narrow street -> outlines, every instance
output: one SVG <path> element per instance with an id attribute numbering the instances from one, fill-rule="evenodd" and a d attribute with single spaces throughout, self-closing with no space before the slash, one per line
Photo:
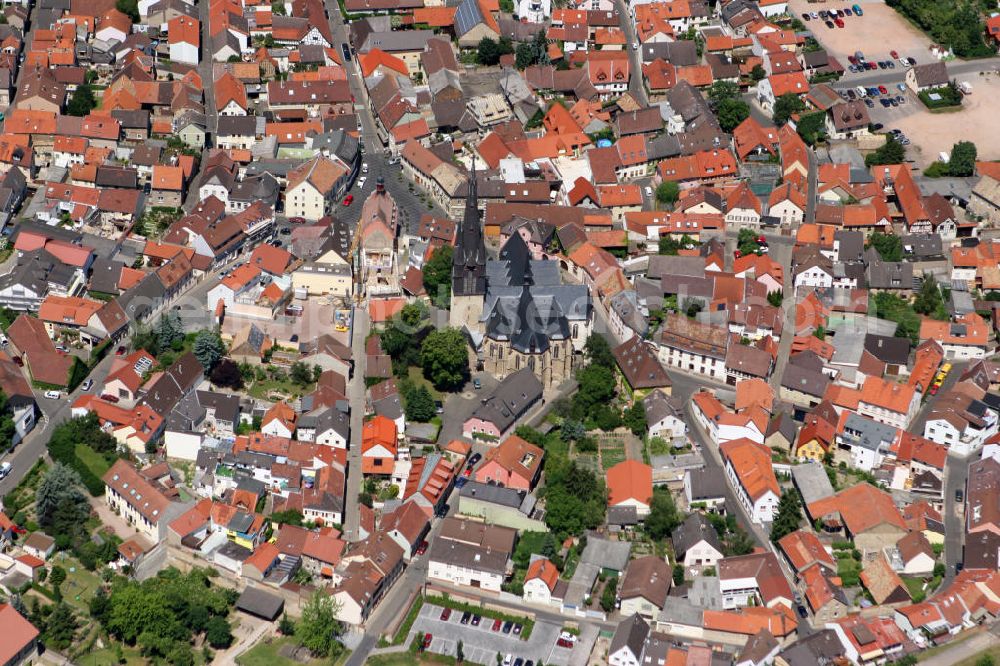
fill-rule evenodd
<path id="1" fill-rule="evenodd" d="M 638 41 L 635 31 L 635 27 L 626 3 L 621 0 L 614 0 L 615 12 L 619 18 L 620 26 L 626 37 L 625 49 L 629 52 L 630 70 L 629 91 L 642 107 L 649 106 L 648 97 L 644 83 L 641 54 L 639 49 L 633 47 Z"/>
<path id="2" fill-rule="evenodd" d="M 350 446 L 348 452 L 348 463 L 344 512 L 344 535 L 347 542 L 360 540 L 359 530 L 360 524 L 358 505 L 362 479 L 361 462 L 361 452 L 362 430 L 366 399 L 365 373 L 366 367 L 365 340 L 370 324 L 366 307 L 360 306 L 354 309 L 351 346 L 353 362 L 353 373 L 348 386 L 348 399 L 351 407 L 350 418 Z"/>

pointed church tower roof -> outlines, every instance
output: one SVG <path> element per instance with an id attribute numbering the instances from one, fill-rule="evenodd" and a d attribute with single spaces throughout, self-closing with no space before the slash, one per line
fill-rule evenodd
<path id="1" fill-rule="evenodd" d="M 459 229 L 453 257 L 452 292 L 454 296 L 484 295 L 486 290 L 485 274 L 487 257 L 478 207 L 475 157 L 473 162 L 469 185 L 469 192 L 463 217 Z"/>

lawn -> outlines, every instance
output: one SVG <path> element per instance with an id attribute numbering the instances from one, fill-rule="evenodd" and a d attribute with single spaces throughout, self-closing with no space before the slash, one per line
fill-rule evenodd
<path id="1" fill-rule="evenodd" d="M 56 563 L 66 571 L 67 575 L 65 582 L 60 586 L 65 602 L 85 611 L 89 611 L 88 605 L 96 590 L 100 585 L 100 580 L 96 574 L 86 570 L 76 559 L 61 553 L 56 559 Z"/>
<path id="2" fill-rule="evenodd" d="M 118 663 L 114 647 L 108 647 L 103 649 L 93 651 L 80 657 L 76 661 L 81 666 L 116 666 Z M 123 654 L 127 666 L 141 666 L 148 663 L 140 654 L 138 648 L 124 647 Z"/>
<path id="3" fill-rule="evenodd" d="M 271 394 L 280 394 L 284 396 L 298 397 L 308 392 L 313 388 L 314 384 L 310 384 L 304 387 L 302 385 L 296 384 L 289 379 L 279 380 L 269 378 L 262 380 L 255 380 L 252 385 L 247 391 L 250 396 L 261 399 L 271 400 Z"/>
<path id="4" fill-rule="evenodd" d="M 454 657 L 429 653 L 418 656 L 408 653 L 396 653 L 394 654 L 376 655 L 368 658 L 366 662 L 366 666 L 422 666 L 432 664 L 455 664 Z"/>
<path id="5" fill-rule="evenodd" d="M 251 649 L 236 658 L 236 663 L 242 666 L 290 666 L 302 663 L 309 664 L 320 664 L 322 660 L 313 659 L 307 662 L 300 662 L 282 656 L 279 652 L 285 645 L 294 645 L 296 640 L 292 637 L 272 638 L 269 642 L 265 639 L 259 642 Z"/>
<path id="6" fill-rule="evenodd" d="M 963 660 L 956 662 L 955 666 L 978 666 L 980 659 L 983 659 L 988 656 L 992 658 L 994 663 L 1000 663 L 1000 646 L 993 646 L 983 651 Z"/>
<path id="7" fill-rule="evenodd" d="M 926 597 L 926 593 L 924 589 L 925 580 L 921 578 L 903 576 L 902 579 L 904 582 L 913 601 L 918 603 Z"/>
<path id="8" fill-rule="evenodd" d="M 79 460 L 95 477 L 99 479 L 103 477 L 110 467 L 110 465 L 102 454 L 98 453 L 88 446 L 84 444 L 77 444 L 75 448 L 75 455 Z"/>
<path id="9" fill-rule="evenodd" d="M 423 375 L 422 369 L 416 366 L 409 366 L 407 375 L 409 379 L 418 387 L 422 385 L 426 387 L 435 401 L 442 400 L 441 393 L 434 388 L 430 381 L 427 380 Z"/>
<path id="10" fill-rule="evenodd" d="M 860 563 L 852 558 L 838 558 L 838 576 L 840 576 L 845 587 L 852 587 L 859 584 L 859 576 L 861 569 Z"/>
<path id="11" fill-rule="evenodd" d="M 626 457 L 624 446 L 619 447 L 609 448 L 601 448 L 601 462 L 603 470 L 606 471 L 610 468 L 624 461 Z"/>

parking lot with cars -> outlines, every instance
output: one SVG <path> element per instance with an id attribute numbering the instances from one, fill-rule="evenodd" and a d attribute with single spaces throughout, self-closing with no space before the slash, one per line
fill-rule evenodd
<path id="1" fill-rule="evenodd" d="M 803 23 L 821 45 L 845 67 L 847 77 L 862 75 L 857 71 L 850 73 L 848 58 L 858 50 L 873 51 L 869 55 L 873 62 L 893 60 L 893 68 L 886 67 L 890 72 L 901 73 L 899 58 L 890 58 L 889 51 L 895 51 L 903 58 L 913 58 L 919 64 L 933 62 L 935 57 L 929 52 L 930 40 L 891 7 L 880 1 L 867 1 L 817 4 L 802 0 L 790 0 L 789 12 Z M 802 15 L 810 16 L 808 22 Z"/>
<path id="2" fill-rule="evenodd" d="M 516 623 L 497 620 L 489 617 L 445 608 L 428 603 L 422 607 L 413 627 L 425 650 L 435 653 L 452 656 L 456 655 L 458 642 L 461 641 L 464 656 L 467 661 L 484 664 L 496 664 L 498 654 L 502 663 L 508 666 L 532 666 L 539 662 L 564 666 L 569 664 L 577 639 L 564 633 L 560 624 L 547 621 L 536 621 L 528 639 L 524 641 L 520 635 L 522 630 Z"/>

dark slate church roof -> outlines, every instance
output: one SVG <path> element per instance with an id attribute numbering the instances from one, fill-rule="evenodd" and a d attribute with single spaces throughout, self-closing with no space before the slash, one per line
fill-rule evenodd
<path id="1" fill-rule="evenodd" d="M 453 256 L 452 285 L 452 295 L 457 296 L 483 295 L 486 290 L 485 270 L 487 257 L 478 208 L 475 169 L 474 164 L 465 211 L 459 230 Z"/>

